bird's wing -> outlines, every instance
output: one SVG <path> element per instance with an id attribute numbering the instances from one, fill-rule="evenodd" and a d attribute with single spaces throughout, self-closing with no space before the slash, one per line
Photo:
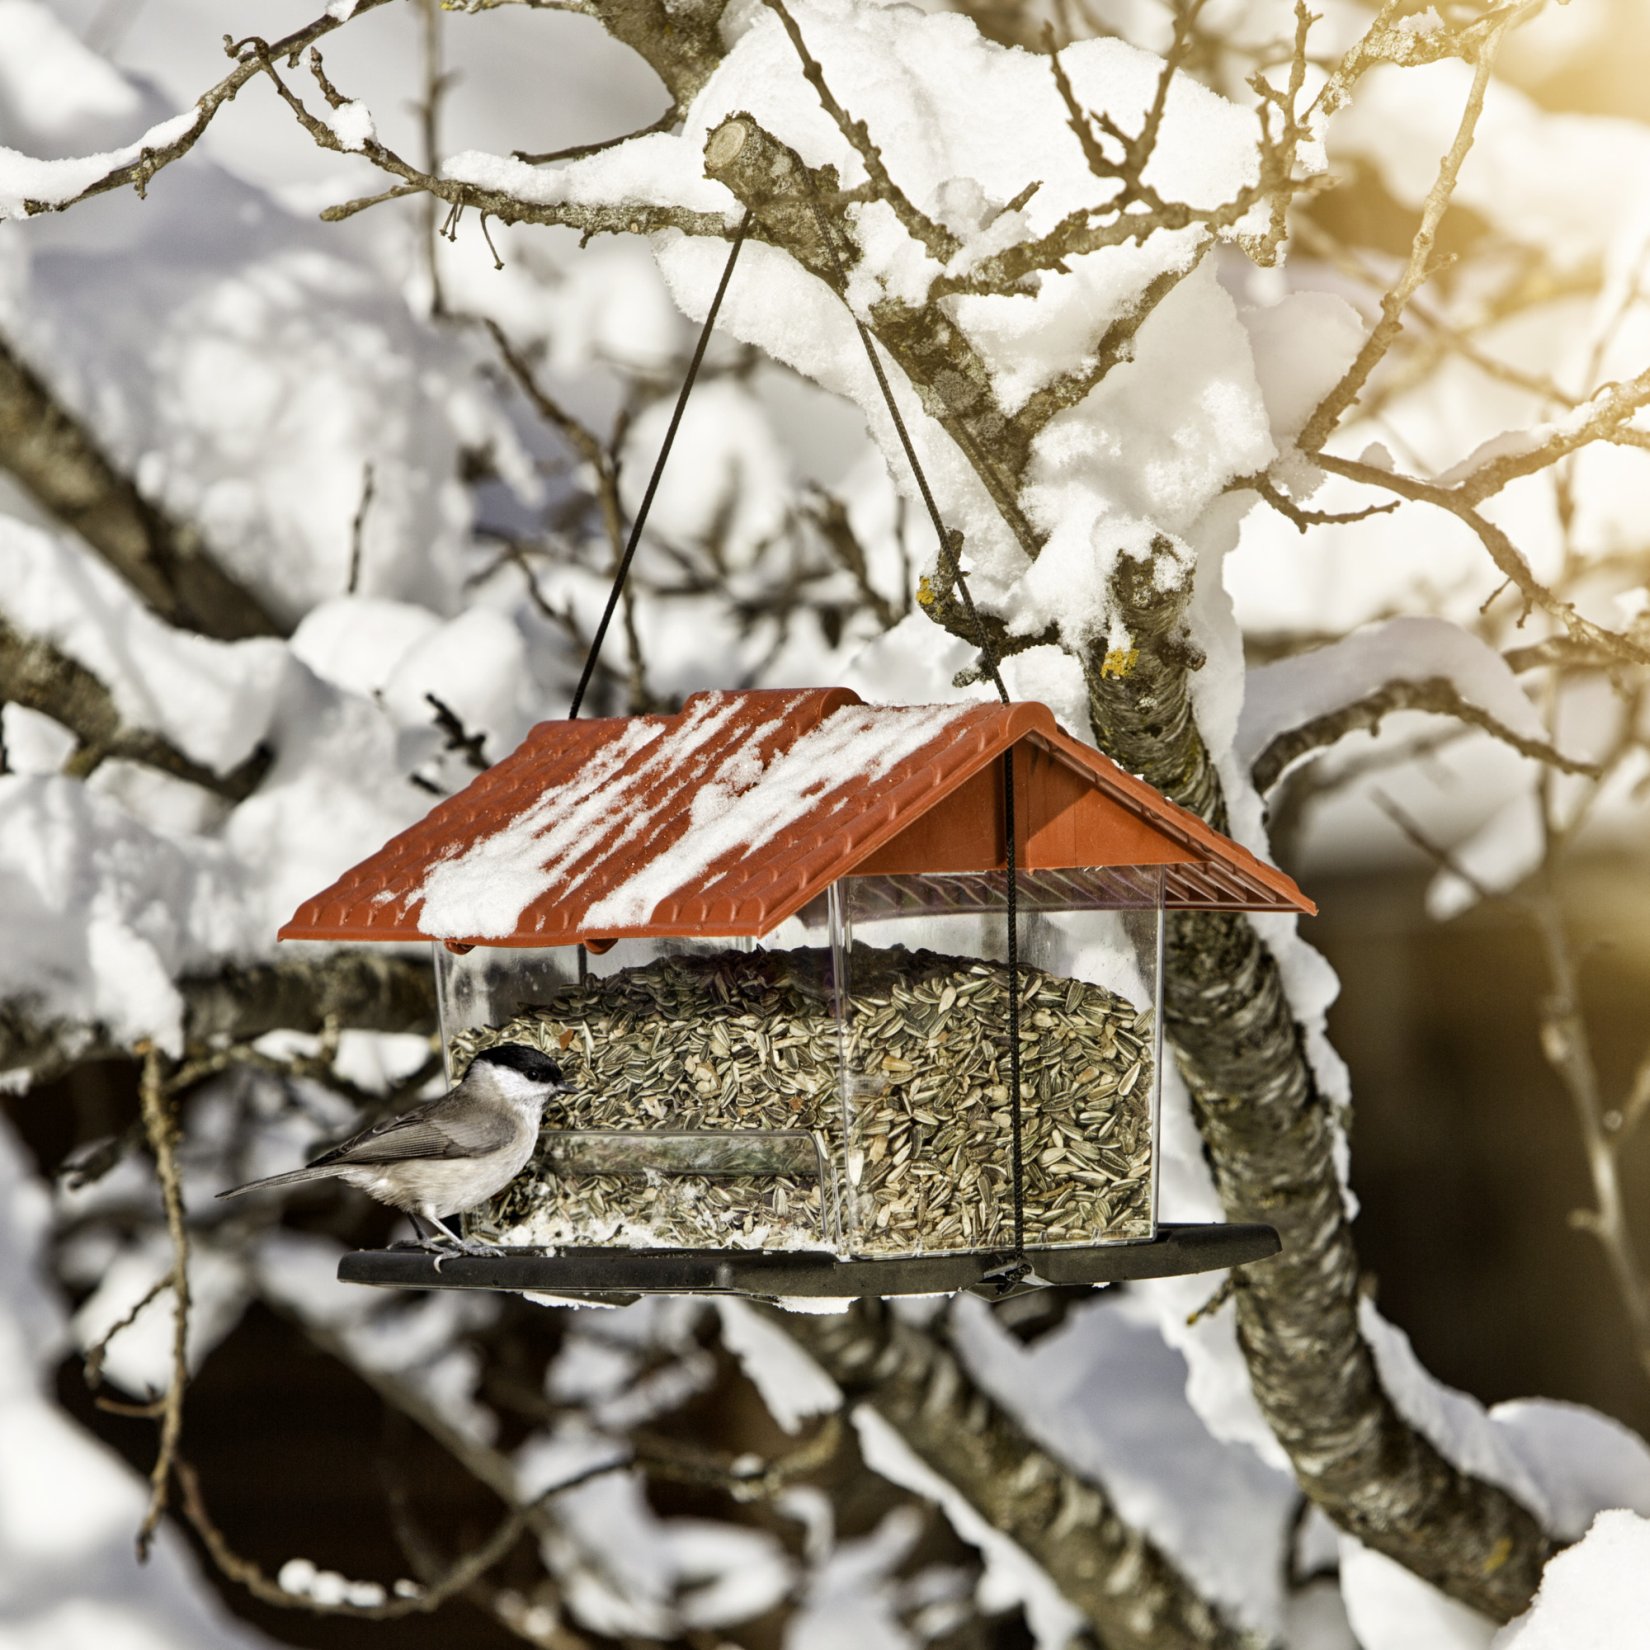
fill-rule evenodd
<path id="1" fill-rule="evenodd" d="M 411 1159 L 459 1159 L 485 1155 L 510 1143 L 517 1136 L 510 1120 L 504 1112 L 467 1107 L 458 1117 L 453 1117 L 445 1095 L 373 1125 L 315 1159 L 313 1165 L 390 1162 Z"/>

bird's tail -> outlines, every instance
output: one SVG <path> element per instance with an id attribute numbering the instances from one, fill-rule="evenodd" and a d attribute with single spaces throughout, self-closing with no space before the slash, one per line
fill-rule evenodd
<path id="1" fill-rule="evenodd" d="M 309 1166 L 263 1178 L 216 1193 L 217 1198 L 230 1198 L 254 1191 L 302 1183 L 337 1176 L 344 1165 L 326 1164 Z"/>

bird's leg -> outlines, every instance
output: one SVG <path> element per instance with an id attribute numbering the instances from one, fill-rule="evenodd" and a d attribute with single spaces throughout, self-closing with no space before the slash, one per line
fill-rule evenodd
<path id="1" fill-rule="evenodd" d="M 409 1246 L 426 1251 L 439 1251 L 450 1252 L 463 1248 L 460 1240 L 450 1233 L 439 1220 L 408 1210 L 407 1214 L 417 1236 L 417 1242 Z"/>

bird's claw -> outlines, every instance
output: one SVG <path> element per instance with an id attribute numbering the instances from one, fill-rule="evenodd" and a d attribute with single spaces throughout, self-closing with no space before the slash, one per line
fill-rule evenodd
<path id="1" fill-rule="evenodd" d="M 445 1261 L 460 1256 L 480 1257 L 495 1253 L 495 1246 L 474 1239 L 453 1237 L 449 1234 L 428 1239 L 417 1246 L 427 1253 L 434 1255 L 433 1269 L 439 1273 Z"/>

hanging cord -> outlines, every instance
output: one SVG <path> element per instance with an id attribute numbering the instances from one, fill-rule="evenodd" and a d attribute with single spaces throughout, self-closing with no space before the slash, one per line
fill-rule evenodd
<path id="1" fill-rule="evenodd" d="M 1006 857 L 1005 883 L 1007 932 L 1008 1017 L 1013 1218 L 1013 1255 L 1010 1264 L 991 1274 L 1000 1291 L 1010 1288 L 1031 1270 L 1024 1258 L 1024 1178 L 1018 934 L 1017 845 L 1012 747 L 1001 756 Z M 960 594 L 978 650 L 1002 703 L 1011 703 L 995 654 L 960 565 L 956 536 L 946 528 L 869 330 L 855 314 L 855 326 L 939 541 L 939 573 L 945 588 L 955 587 Z M 811 174 L 804 166 L 802 173 L 816 227 L 845 293 L 848 282 L 844 261 L 824 214 Z"/>
<path id="2" fill-rule="evenodd" d="M 583 669 L 571 701 L 568 720 L 577 718 L 602 646 L 619 601 L 635 553 L 714 328 L 720 308 L 748 230 L 751 213 L 747 210 L 735 233 L 729 255 L 704 322 L 669 423 L 626 544 L 614 574 L 605 609 L 594 633 Z"/>
<path id="3" fill-rule="evenodd" d="M 1013 749 L 1002 753 L 1005 828 L 1008 1002 L 1014 1255 L 1009 1264 L 989 1275 L 1005 1291 L 1031 1270 L 1024 1258 L 1024 1193 L 1018 942 L 1017 841 L 1014 799 Z M 739 226 L 620 561 L 569 710 L 569 720 L 576 719 L 617 604 L 750 223 L 751 213 L 748 208 Z M 939 547 L 938 569 L 944 586 L 958 590 L 982 660 L 1003 704 L 1011 702 L 993 649 L 960 565 L 957 536 L 947 531 L 870 332 L 856 314 L 854 323 L 935 531 Z M 819 201 L 813 179 L 804 166 L 803 174 L 815 223 L 844 291 L 847 285 L 846 268 Z M 586 979 L 587 961 L 580 946 L 580 980 Z"/>

